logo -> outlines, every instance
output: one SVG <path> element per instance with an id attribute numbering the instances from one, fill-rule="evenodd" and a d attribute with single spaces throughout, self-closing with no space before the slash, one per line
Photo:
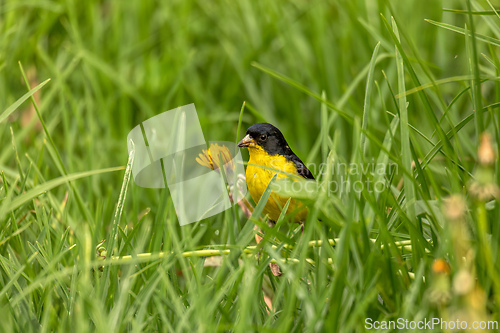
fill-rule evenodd
<path id="1" fill-rule="evenodd" d="M 247 192 L 243 164 L 239 149 L 235 143 L 222 141 L 209 141 L 207 146 L 194 104 L 189 104 L 160 114 L 145 121 L 130 131 L 127 138 L 129 154 L 133 149 L 135 156 L 132 167 L 132 174 L 135 182 L 138 186 L 146 188 L 168 188 L 171 196 L 180 225 L 186 225 L 220 213 L 230 208 L 244 197 Z"/>

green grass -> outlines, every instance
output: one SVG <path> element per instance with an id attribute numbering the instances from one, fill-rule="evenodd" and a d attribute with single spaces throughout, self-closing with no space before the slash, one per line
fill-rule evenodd
<path id="1" fill-rule="evenodd" d="M 143 332 L 172 331 L 365 332 L 365 318 L 376 320 L 484 320 L 499 321 L 500 283 L 500 213 L 498 195 L 500 180 L 498 149 L 500 121 L 500 14 L 491 0 L 442 1 L 220 1 L 26 1 L 6 0 L 0 4 L 0 320 L 2 331 Z M 313 192 L 291 191 L 309 206 L 310 212 L 303 233 L 284 216 L 270 229 L 261 215 L 262 201 L 249 220 L 238 206 L 210 218 L 180 228 L 168 189 L 138 188 L 127 171 L 127 133 L 139 123 L 166 110 L 195 102 L 206 140 L 238 141 L 250 124 L 267 120 L 281 129 L 293 150 L 310 166 L 319 183 Z M 329 186 L 343 182 L 385 182 L 382 191 L 328 191 Z M 483 132 L 489 133 L 495 158 L 490 164 L 486 145 L 478 157 Z M 356 166 L 382 165 L 381 172 L 354 172 Z M 269 262 L 279 263 L 283 275 L 277 278 L 270 271 Z M 255 244 L 255 224 L 263 230 L 263 242 Z M 449 273 L 439 269 L 436 259 L 448 262 Z"/>

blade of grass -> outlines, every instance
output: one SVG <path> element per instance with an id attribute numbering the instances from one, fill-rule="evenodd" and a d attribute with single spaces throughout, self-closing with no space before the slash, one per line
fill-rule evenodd
<path id="1" fill-rule="evenodd" d="M 118 234 L 118 229 L 123 210 L 123 208 L 126 197 L 128 186 L 129 181 L 132 173 L 132 166 L 134 159 L 135 151 L 136 150 L 132 149 L 129 154 L 129 159 L 125 171 L 121 189 L 116 209 L 113 217 L 112 228 L 110 237 L 109 248 L 111 252 L 110 255 L 118 254 L 117 240 Z M 110 267 L 106 267 L 103 273 L 104 288 L 101 295 L 103 302 L 107 296 L 108 298 L 108 289 L 110 284 L 110 280 L 109 276 L 110 272 Z"/>
<path id="2" fill-rule="evenodd" d="M 330 108 L 340 114 L 343 118 L 347 120 L 351 123 L 353 118 L 353 116 L 335 106 L 334 104 L 329 101 L 325 100 L 318 94 L 310 90 L 310 89 L 294 80 L 267 67 L 253 61 L 252 65 L 258 69 L 284 82 L 311 96 L 317 100 L 326 104 Z"/>
<path id="3" fill-rule="evenodd" d="M 375 47 L 373 52 L 372 57 L 370 62 L 366 85 L 365 94 L 363 113 L 362 123 L 362 127 L 363 131 L 361 134 L 360 143 L 360 147 L 363 155 L 365 158 L 367 149 L 366 144 L 366 137 L 363 132 L 367 131 L 368 113 L 369 115 L 371 93 L 373 86 L 373 75 L 375 67 L 377 57 L 380 46 L 380 42 L 378 42 Z"/>
<path id="4" fill-rule="evenodd" d="M 425 19 L 425 21 L 432 24 L 445 29 L 461 34 L 466 35 L 470 35 L 470 33 L 468 32 L 463 28 L 458 27 L 450 24 L 444 23 L 439 22 L 428 19 Z M 478 33 L 474 33 L 475 39 L 480 40 L 489 44 L 496 46 L 500 46 L 500 40 L 497 39 L 492 37 L 483 35 Z"/>
<path id="5" fill-rule="evenodd" d="M 6 119 L 21 105 L 29 98 L 40 89 L 48 83 L 51 79 L 49 78 L 30 90 L 25 94 L 21 97 L 14 103 L 10 106 L 3 112 L 0 115 L 0 123 L 4 121 Z"/>
<path id="6" fill-rule="evenodd" d="M 69 175 L 63 162 L 61 156 L 47 127 L 42 117 L 36 101 L 31 94 L 31 101 L 46 136 L 50 144 L 47 148 L 51 154 L 59 170 L 63 176 Z M 70 183 L 69 184 L 70 188 L 74 194 L 79 208 L 81 212 L 89 222 L 93 220 L 93 218 L 89 211 L 87 207 L 83 202 L 83 200 L 78 190 Z M 21 62 L 18 62 L 20 70 L 27 88 L 30 89 L 30 84 L 22 65 Z M 93 226 L 93 223 L 89 223 L 89 225 Z"/>
<path id="7" fill-rule="evenodd" d="M 407 101 L 404 94 L 400 94 L 398 101 L 400 116 L 401 146 L 402 165 L 409 171 L 410 175 L 404 175 L 404 184 L 407 203 L 407 213 L 410 219 L 415 219 L 415 213 L 414 202 L 415 200 L 415 192 L 412 179 L 411 179 L 411 165 L 412 163 L 410 147 L 410 137 L 409 133 L 410 129 L 408 115 Z M 403 59 L 398 49 L 396 47 L 396 60 L 398 75 L 398 89 L 400 93 L 406 91 L 405 86 L 405 71 Z M 395 36 L 399 39 L 398 29 L 395 21 L 392 21 L 393 29 Z"/>
<path id="8" fill-rule="evenodd" d="M 470 70 L 473 77 L 471 84 L 472 88 L 471 90 L 472 96 L 473 110 L 475 110 L 475 115 L 476 135 L 479 143 L 480 138 L 480 134 L 484 131 L 483 114 L 481 92 L 481 84 L 480 80 L 478 55 L 477 48 L 475 26 L 472 14 L 471 13 L 471 4 L 469 0 L 467 2 L 467 8 L 469 12 L 468 18 L 470 29 L 470 36 L 466 33 L 466 43 Z"/>
<path id="9" fill-rule="evenodd" d="M 5 205 L 7 211 L 11 211 L 18 208 L 27 202 L 48 191 L 56 187 L 74 180 L 94 175 L 122 170 L 125 168 L 123 167 L 112 167 L 114 168 L 109 168 L 89 171 L 71 174 L 64 176 L 48 181 L 33 188 L 27 192 L 22 194 L 18 196 L 9 203 L 4 202 L 3 205 Z M 0 219 L 4 218 L 0 215 Z"/>
<path id="10" fill-rule="evenodd" d="M 407 169 L 410 174 L 403 174 L 404 184 L 404 191 L 406 199 L 406 213 L 411 222 L 415 226 L 417 226 L 417 219 L 415 209 L 416 195 L 414 185 L 414 181 L 412 173 L 412 162 L 410 146 L 410 131 L 408 115 L 407 101 L 405 96 L 402 93 L 398 100 L 400 119 L 401 143 L 401 155 L 403 168 Z M 398 89 L 400 93 L 406 91 L 405 86 L 405 69 L 402 55 L 398 47 L 395 48 L 396 56 L 396 61 L 398 77 Z M 412 256 L 412 262 L 415 267 L 422 255 L 418 241 L 418 237 L 413 233 L 410 232 L 410 236 L 412 243 L 416 249 Z M 399 35 L 398 28 L 394 19 L 392 21 L 392 28 L 396 39 L 399 43 Z"/>

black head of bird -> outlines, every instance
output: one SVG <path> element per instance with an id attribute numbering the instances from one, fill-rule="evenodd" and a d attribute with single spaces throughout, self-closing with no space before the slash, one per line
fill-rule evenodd
<path id="1" fill-rule="evenodd" d="M 270 155 L 291 155 L 293 153 L 280 130 L 274 126 L 268 123 L 258 123 L 249 127 L 244 138 L 238 143 L 238 147 L 248 147 L 249 149 L 261 147 L 263 149 Z"/>

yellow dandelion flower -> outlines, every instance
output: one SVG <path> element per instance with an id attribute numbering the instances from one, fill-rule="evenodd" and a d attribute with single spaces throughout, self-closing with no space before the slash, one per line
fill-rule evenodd
<path id="1" fill-rule="evenodd" d="M 234 171 L 235 167 L 234 163 L 233 158 L 228 148 L 224 145 L 220 145 L 216 143 L 212 143 L 207 150 L 203 150 L 196 159 L 196 160 L 200 165 L 211 168 L 213 170 L 218 171 L 222 165 L 227 176 Z"/>

